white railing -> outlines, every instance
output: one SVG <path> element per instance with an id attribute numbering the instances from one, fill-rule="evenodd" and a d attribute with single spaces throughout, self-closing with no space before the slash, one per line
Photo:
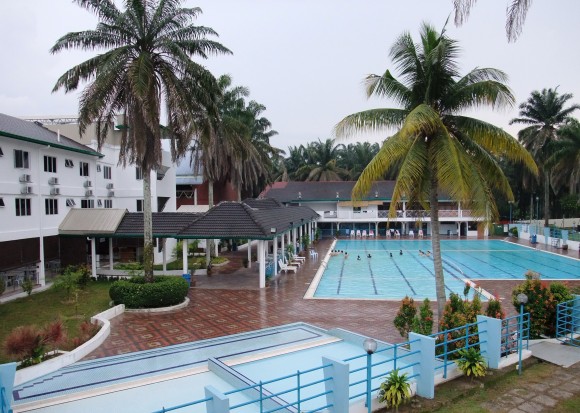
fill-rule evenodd
<path id="1" fill-rule="evenodd" d="M 389 219 L 389 210 L 369 211 L 351 211 L 339 210 L 337 211 L 316 211 L 322 218 L 329 219 L 348 219 L 355 220 L 384 219 Z M 429 210 L 396 210 L 396 218 L 406 218 L 428 220 L 430 216 Z M 470 218 L 472 215 L 470 210 L 461 210 L 454 209 L 450 210 L 439 210 L 439 218 Z"/>

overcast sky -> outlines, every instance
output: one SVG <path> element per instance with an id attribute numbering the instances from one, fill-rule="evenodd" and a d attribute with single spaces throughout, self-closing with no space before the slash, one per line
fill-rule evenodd
<path id="1" fill-rule="evenodd" d="M 348 114 L 374 107 L 393 107 L 393 102 L 366 99 L 360 82 L 368 73 L 380 74 L 393 66 L 388 55 L 389 48 L 402 32 L 409 30 L 416 39 L 421 22 L 426 21 L 440 29 L 452 12 L 452 0 L 187 0 L 184 5 L 201 7 L 203 12 L 196 24 L 211 27 L 219 33 L 219 41 L 234 52 L 233 56 L 212 57 L 203 63 L 217 76 L 228 72 L 236 84 L 249 87 L 252 98 L 268 107 L 265 115 L 280 134 L 270 142 L 281 149 L 332 136 L 332 127 Z M 451 19 L 447 29 L 450 37 L 459 40 L 462 51 L 460 62 L 463 73 L 476 67 L 493 67 L 507 72 L 518 104 L 526 100 L 532 90 L 559 86 L 559 91 L 573 93 L 575 102 L 580 102 L 580 24 L 580 0 L 537 0 L 532 3 L 522 34 L 516 43 L 507 43 L 504 30 L 506 0 L 481 0 L 476 4 L 467 23 L 457 29 Z M 59 75 L 95 53 L 65 51 L 51 56 L 48 51 L 58 38 L 68 32 L 95 28 L 96 17 L 68 0 L 36 0 L 18 1 L 0 0 L 0 41 L 3 59 L 0 65 L 0 113 L 17 116 L 75 115 L 78 110 L 78 93 L 50 92 Z M 496 124 L 516 135 L 518 128 L 507 125 L 518 113 L 517 107 L 498 113 L 480 110 L 469 114 Z M 366 140 L 363 135 L 355 140 Z"/>

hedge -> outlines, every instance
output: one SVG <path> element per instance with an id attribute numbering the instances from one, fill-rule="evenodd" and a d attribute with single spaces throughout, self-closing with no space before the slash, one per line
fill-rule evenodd
<path id="1" fill-rule="evenodd" d="M 128 308 L 154 308 L 172 306 L 183 302 L 188 293 L 189 285 L 186 280 L 180 277 L 172 276 L 154 276 L 154 283 L 146 283 L 143 277 L 134 277 L 130 279 L 117 281 L 110 287 L 109 294 L 115 305 L 124 304 Z"/>

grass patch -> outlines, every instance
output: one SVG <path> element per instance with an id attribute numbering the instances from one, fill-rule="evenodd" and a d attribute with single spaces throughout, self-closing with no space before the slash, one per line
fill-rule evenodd
<path id="1" fill-rule="evenodd" d="M 24 325 L 34 325 L 41 326 L 60 317 L 67 328 L 69 340 L 78 335 L 80 324 L 94 315 L 109 308 L 109 289 L 112 283 L 106 282 L 97 282 L 91 281 L 84 290 L 79 291 L 77 303 L 67 303 L 66 292 L 52 289 L 0 305 L 0 364 L 10 361 L 3 352 L 3 344 L 7 335 L 16 327 Z"/>

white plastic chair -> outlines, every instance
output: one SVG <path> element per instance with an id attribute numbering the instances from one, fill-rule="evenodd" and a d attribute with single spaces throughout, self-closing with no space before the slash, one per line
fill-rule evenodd
<path id="1" fill-rule="evenodd" d="M 285 263 L 281 260 L 278 261 L 280 268 L 280 270 L 285 272 L 287 274 L 288 271 L 293 271 L 295 274 L 297 271 L 298 267 L 290 265 L 284 264 Z"/>
<path id="2" fill-rule="evenodd" d="M 375 230 L 369 230 L 369 237 L 373 237 L 375 236 L 374 231 Z"/>
<path id="3" fill-rule="evenodd" d="M 409 236 L 410 238 L 414 238 L 414 231 L 412 230 L 409 231 Z"/>
<path id="4" fill-rule="evenodd" d="M 364 230 L 362 232 L 362 237 L 366 237 L 365 238 L 367 237 L 367 232 L 368 231 Z"/>
<path id="5" fill-rule="evenodd" d="M 421 228 L 418 232 L 418 238 L 423 238 L 424 236 L 423 230 Z"/>
<path id="6" fill-rule="evenodd" d="M 313 258 L 318 258 L 318 252 L 316 250 L 312 249 L 310 251 L 310 256 Z"/>
<path id="7" fill-rule="evenodd" d="M 386 238 L 391 238 L 391 230 L 387 229 L 386 234 Z"/>
<path id="8" fill-rule="evenodd" d="M 397 230 L 395 230 L 395 238 L 400 238 L 400 232 Z"/>
<path id="9" fill-rule="evenodd" d="M 361 237 L 361 231 L 360 230 L 356 230 L 356 237 Z"/>

